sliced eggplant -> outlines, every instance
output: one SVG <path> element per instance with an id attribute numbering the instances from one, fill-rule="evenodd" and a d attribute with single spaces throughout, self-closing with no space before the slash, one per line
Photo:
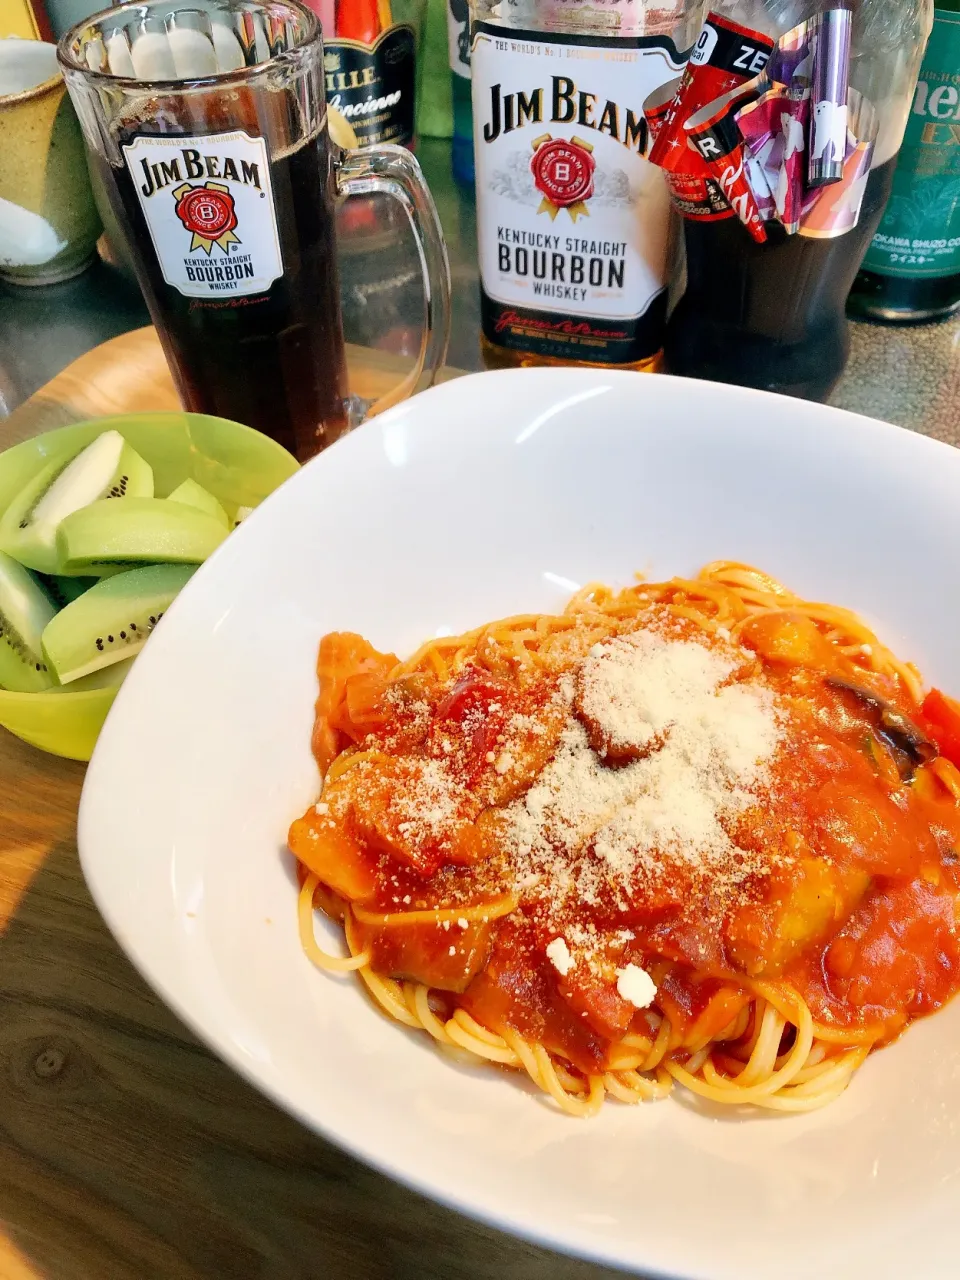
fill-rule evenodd
<path id="1" fill-rule="evenodd" d="M 826 677 L 826 685 L 852 695 L 870 712 L 873 731 L 890 751 L 895 761 L 902 780 L 907 781 L 911 780 L 918 766 L 935 758 L 939 753 L 938 748 L 909 717 L 880 695 L 866 687 L 839 677 Z"/>

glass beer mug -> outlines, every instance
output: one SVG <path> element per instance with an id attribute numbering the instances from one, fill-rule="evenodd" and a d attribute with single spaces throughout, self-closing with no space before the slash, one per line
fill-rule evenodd
<path id="1" fill-rule="evenodd" d="M 350 426 L 335 235 L 335 200 L 340 195 L 384 193 L 400 201 L 410 219 L 424 273 L 426 319 L 417 366 L 390 400 L 430 383 L 445 357 L 449 325 L 449 268 L 436 210 L 416 160 L 405 149 L 387 145 L 344 151 L 331 140 L 325 95 L 323 46 L 318 18 L 294 0 L 150 0 L 105 11 L 75 26 L 59 43 L 59 59 L 87 144 L 94 176 L 137 275 L 184 408 L 234 419 L 261 430 L 306 461 Z"/>

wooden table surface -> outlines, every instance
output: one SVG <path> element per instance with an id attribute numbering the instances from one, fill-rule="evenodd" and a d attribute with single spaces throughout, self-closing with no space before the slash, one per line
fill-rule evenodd
<path id="1" fill-rule="evenodd" d="M 84 884 L 75 843 L 76 812 L 85 766 L 41 753 L 0 730 L 0 1280 L 441 1280 L 612 1280 L 615 1273 L 523 1244 L 440 1207 L 374 1173 L 312 1134 L 260 1096 L 207 1051 L 145 985 L 109 934 Z M 104 413 L 178 407 L 153 330 L 141 330 L 117 338 L 76 361 L 0 425 L 0 449 L 56 425 Z M 396 378 L 391 360 L 355 350 L 351 353 L 352 386 L 362 395 L 378 395 Z"/>

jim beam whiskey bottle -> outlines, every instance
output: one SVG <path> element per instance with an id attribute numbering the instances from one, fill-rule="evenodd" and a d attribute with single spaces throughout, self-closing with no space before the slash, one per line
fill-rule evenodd
<path id="1" fill-rule="evenodd" d="M 683 0 L 650 11 L 643 0 L 499 0 L 476 0 L 472 33 L 472 71 L 483 352 L 488 366 L 574 364 L 656 369 L 666 320 L 668 264 L 672 254 L 673 214 L 662 176 L 644 157 L 648 138 L 642 104 L 649 93 L 681 72 L 687 58 L 674 41 L 685 33 Z"/>

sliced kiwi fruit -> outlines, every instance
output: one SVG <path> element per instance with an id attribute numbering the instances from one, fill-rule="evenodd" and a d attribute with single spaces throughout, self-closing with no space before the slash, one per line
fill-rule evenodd
<path id="1" fill-rule="evenodd" d="M 131 668 L 135 659 L 134 655 L 78 678 L 65 685 L 56 684 L 44 692 L 51 695 L 88 692 L 119 687 Z"/>
<path id="2" fill-rule="evenodd" d="M 214 516 L 229 530 L 230 525 L 226 511 L 215 496 L 192 479 L 188 478 L 169 494 L 167 500 L 193 507 Z"/>
<path id="3" fill-rule="evenodd" d="M 158 564 L 130 570 L 99 582 L 53 617 L 43 630 L 42 645 L 47 665 L 63 685 L 68 685 L 101 669 L 134 656 L 138 653 L 171 602 L 195 571 L 195 565 Z"/>
<path id="4" fill-rule="evenodd" d="M 61 573 L 71 576 L 98 573 L 100 565 L 107 571 L 119 563 L 200 563 L 210 555 L 229 533 L 226 525 L 207 512 L 167 499 L 131 497 L 121 502 L 101 500 L 84 507 L 63 519 L 57 530 L 57 550 Z"/>
<path id="5" fill-rule="evenodd" d="M 34 576 L 9 555 L 0 551 L 0 688 L 16 692 L 38 692 L 50 687 L 54 682 L 42 651 L 41 639 L 43 631 L 56 614 L 57 608 Z"/>
<path id="6" fill-rule="evenodd" d="M 16 496 L 0 520 L 0 548 L 31 569 L 50 574 L 58 573 L 56 534 L 60 521 L 90 503 L 111 498 L 150 497 L 153 493 L 153 473 L 151 467 L 125 441 L 118 431 L 110 430 L 103 433 L 68 460 L 58 459 L 47 464 Z"/>
<path id="7" fill-rule="evenodd" d="M 51 599 L 58 608 L 63 608 L 99 581 L 99 577 L 74 577 L 41 575 L 40 579 L 43 587 Z"/>

